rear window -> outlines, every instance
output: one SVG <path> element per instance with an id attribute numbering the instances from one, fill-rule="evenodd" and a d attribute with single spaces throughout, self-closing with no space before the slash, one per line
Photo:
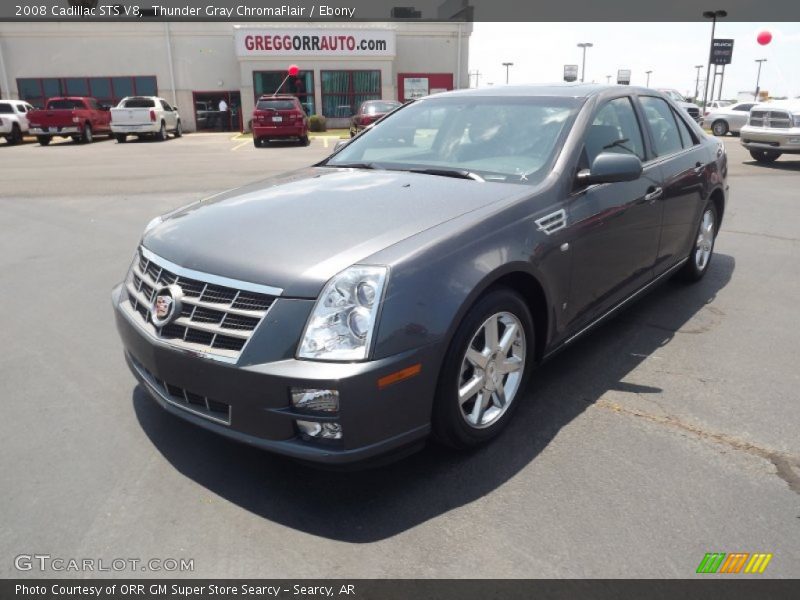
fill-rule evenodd
<path id="1" fill-rule="evenodd" d="M 388 102 L 372 102 L 365 104 L 362 111 L 366 114 L 370 114 L 387 113 L 391 111 L 400 106 L 400 103 Z"/>
<path id="2" fill-rule="evenodd" d="M 268 99 L 264 100 L 260 99 L 255 107 L 259 110 L 293 110 L 297 108 L 294 102 L 291 100 Z"/>
<path id="3" fill-rule="evenodd" d="M 0 113 L 4 113 L 5 114 L 9 113 L 13 113 L 13 110 L 11 104 L 7 103 L 0 103 Z"/>
<path id="4" fill-rule="evenodd" d="M 135 98 L 130 98 L 123 103 L 123 108 L 154 108 L 155 104 L 154 100 L 150 98 L 137 97 Z"/>
<path id="5" fill-rule="evenodd" d="M 64 110 L 83 109 L 84 107 L 83 103 L 79 100 L 63 99 L 56 100 L 52 100 L 47 103 L 47 110 Z"/>

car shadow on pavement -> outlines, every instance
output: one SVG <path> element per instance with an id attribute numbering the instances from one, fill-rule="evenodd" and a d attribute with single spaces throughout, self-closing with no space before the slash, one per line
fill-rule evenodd
<path id="1" fill-rule="evenodd" d="M 760 163 L 754 160 L 744 161 L 743 164 L 755 166 L 761 168 L 783 171 L 800 171 L 800 157 L 794 158 L 787 156 L 770 163 Z"/>
<path id="2" fill-rule="evenodd" d="M 333 472 L 314 469 L 223 438 L 189 424 L 161 409 L 140 386 L 134 390 L 132 402 L 139 422 L 152 443 L 177 470 L 219 496 L 262 518 L 318 536 L 353 543 L 367 543 L 386 539 L 491 493 L 529 465 L 557 434 L 609 390 L 658 394 L 661 389 L 622 381 L 635 368 L 679 334 L 699 334 L 713 328 L 722 315 L 712 304 L 718 292 L 729 283 L 735 268 L 734 257 L 717 253 L 705 278 L 694 286 L 670 280 L 538 369 L 509 427 L 489 445 L 464 454 L 430 444 L 422 451 L 396 463 L 365 471 Z"/>

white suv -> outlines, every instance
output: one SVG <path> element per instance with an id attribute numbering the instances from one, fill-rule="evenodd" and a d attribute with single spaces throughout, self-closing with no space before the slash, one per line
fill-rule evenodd
<path id="1" fill-rule="evenodd" d="M 17 100 L 0 100 L 0 136 L 3 136 L 9 144 L 16 144 L 21 142 L 24 135 L 28 133 L 29 129 L 29 123 L 26 114 L 34 108 L 26 102 Z"/>
<path id="2" fill-rule="evenodd" d="M 742 145 L 749 150 L 752 157 L 758 162 L 767 163 L 775 161 L 783 154 L 800 154 L 800 99 L 776 101 L 756 105 L 750 110 L 748 122 L 740 131 L 740 137 Z"/>

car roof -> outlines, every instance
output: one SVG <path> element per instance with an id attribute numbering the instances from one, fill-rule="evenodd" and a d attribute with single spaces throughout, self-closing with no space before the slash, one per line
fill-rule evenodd
<path id="1" fill-rule="evenodd" d="M 642 87 L 604 84 L 584 83 L 564 83 L 521 85 L 508 85 L 474 89 L 456 90 L 435 95 L 436 97 L 469 95 L 493 97 L 500 96 L 549 96 L 562 97 L 585 98 L 623 90 L 634 93 L 652 94 L 658 90 Z"/>
<path id="2" fill-rule="evenodd" d="M 297 100 L 296 96 L 284 94 L 283 95 L 279 95 L 263 94 L 258 98 L 259 102 L 261 100 Z"/>

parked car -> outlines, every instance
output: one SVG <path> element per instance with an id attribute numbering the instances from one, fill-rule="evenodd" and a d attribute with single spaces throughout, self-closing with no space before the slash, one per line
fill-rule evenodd
<path id="1" fill-rule="evenodd" d="M 49 144 L 53 137 L 70 138 L 76 142 L 91 143 L 98 134 L 111 134 L 110 125 L 111 116 L 108 107 L 101 106 L 95 98 L 89 97 L 55 97 L 47 100 L 46 104 L 44 109 L 36 109 L 28 113 L 31 134 L 36 136 L 39 143 L 44 146 Z"/>
<path id="2" fill-rule="evenodd" d="M 747 122 L 750 109 L 756 104 L 753 102 L 746 102 L 712 110 L 703 117 L 701 124 L 705 129 L 710 129 L 717 136 L 723 136 L 730 132 L 736 135 Z"/>
<path id="3" fill-rule="evenodd" d="M 685 110 L 696 122 L 699 122 L 701 115 L 699 106 L 689 101 L 679 92 L 673 89 L 663 88 L 664 89 L 657 89 L 672 100 L 679 106 Z"/>
<path id="4" fill-rule="evenodd" d="M 123 98 L 116 107 L 111 109 L 111 129 L 119 143 L 124 143 L 129 135 L 135 135 L 140 139 L 145 136 L 152 137 L 160 141 L 165 141 L 170 131 L 177 138 L 182 136 L 182 124 L 178 111 L 162 98 L 153 96 L 134 96 Z"/>
<path id="5" fill-rule="evenodd" d="M 783 154 L 800 154 L 800 99 L 777 101 L 755 105 L 750 111 L 748 123 L 740 130 L 741 144 L 750 151 L 751 156 L 760 163 L 770 163 L 775 161 Z"/>
<path id="6" fill-rule="evenodd" d="M 367 126 L 375 122 L 387 114 L 403 105 L 398 101 L 369 100 L 361 103 L 357 112 L 351 119 L 350 130 L 350 136 L 353 137 Z"/>
<path id="7" fill-rule="evenodd" d="M 29 122 L 27 117 L 27 113 L 35 108 L 26 102 L 17 100 L 0 100 L 0 136 L 5 137 L 7 143 L 12 144 L 17 144 L 22 142 L 24 135 L 28 133 L 29 129 Z"/>
<path id="8" fill-rule="evenodd" d="M 302 106 L 297 97 L 289 95 L 263 95 L 257 101 L 252 117 L 251 125 L 252 129 L 254 146 L 261 147 L 272 139 L 288 139 L 295 138 L 303 145 L 308 145 L 310 141 L 308 135 L 308 118 Z"/>
<path id="9" fill-rule="evenodd" d="M 116 322 L 130 369 L 146 391 L 167 411 L 224 436 L 298 459 L 339 464 L 376 458 L 417 446 L 429 436 L 457 448 L 473 447 L 495 437 L 512 418 L 533 368 L 672 274 L 696 282 L 708 272 L 727 197 L 727 159 L 723 143 L 705 134 L 676 104 L 652 89 L 574 84 L 554 86 L 514 86 L 450 92 L 420 99 L 393 112 L 315 166 L 230 191 L 157 218 L 146 227 L 126 278 L 111 292 Z"/>
<path id="10" fill-rule="evenodd" d="M 708 101 L 706 106 L 703 110 L 703 115 L 706 115 L 713 110 L 729 107 L 735 103 L 725 100 L 712 100 Z"/>

